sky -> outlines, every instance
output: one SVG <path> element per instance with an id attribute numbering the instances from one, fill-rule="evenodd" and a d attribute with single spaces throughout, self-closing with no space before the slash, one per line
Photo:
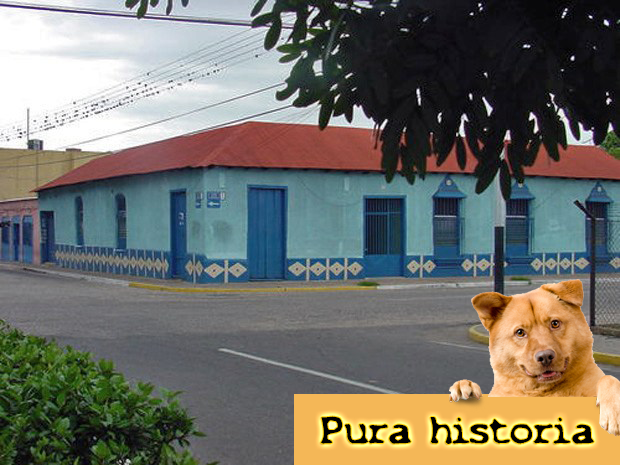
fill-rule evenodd
<path id="1" fill-rule="evenodd" d="M 282 82 L 288 75 L 291 65 L 278 63 L 278 51 L 265 52 L 261 45 L 265 30 L 244 27 L 177 23 L 159 21 L 100 17 L 0 8 L 0 59 L 3 65 L 0 81 L 1 109 L 0 114 L 0 147 L 26 148 L 26 138 L 4 140 L 1 135 L 12 134 L 11 128 L 17 123 L 24 127 L 28 108 L 33 122 L 61 108 L 75 109 L 73 103 L 89 98 L 94 102 L 101 100 L 103 94 L 117 96 L 129 95 L 127 85 L 145 82 L 145 74 L 163 84 L 173 79 L 172 90 L 159 89 L 160 93 L 56 128 L 31 134 L 31 138 L 43 140 L 45 149 L 80 148 L 84 150 L 109 151 L 143 144 L 201 130 L 290 104 L 275 99 L 275 89 L 206 110 L 194 110 Z M 182 7 L 180 0 L 176 0 L 173 15 L 248 20 L 255 0 L 190 0 L 188 7 Z M 125 11 L 124 0 L 30 0 L 36 4 Z M 253 120 L 315 124 L 318 120 L 318 108 L 287 109 Z M 373 127 L 358 109 L 352 126 Z M 193 111 L 192 115 L 134 130 L 166 118 Z M 209 74 L 187 83 L 187 69 Z M 159 6 L 148 12 L 164 14 L 167 0 L 161 0 Z M 343 118 L 334 118 L 330 125 L 349 125 Z M 586 132 L 579 143 L 592 143 Z M 569 144 L 576 142 L 568 130 Z"/>
<path id="2" fill-rule="evenodd" d="M 100 93 L 152 71 L 167 72 L 160 79 L 162 84 L 174 79 L 174 88 L 121 107 L 76 121 L 57 128 L 31 134 L 31 139 L 43 139 L 45 149 L 63 149 L 70 147 L 101 151 L 116 150 L 197 131 L 285 105 L 275 99 L 275 89 L 181 118 L 88 143 L 83 142 L 131 129 L 285 81 L 291 64 L 279 64 L 277 51 L 265 53 L 262 42 L 265 31 L 236 26 L 198 25 L 147 20 L 107 18 L 6 8 L 0 8 L 0 58 L 3 65 L 0 81 L 2 104 L 0 115 L 0 130 L 10 134 L 15 122 L 24 125 L 29 108 L 32 121 L 66 106 L 76 108 L 72 103 L 91 96 L 102 98 Z M 176 0 L 172 15 L 248 20 L 255 0 L 192 0 L 185 8 Z M 255 120 L 316 124 L 318 120 L 318 110 L 290 108 Z M 124 0 L 48 0 L 36 4 L 125 11 Z M 219 69 L 216 73 L 186 82 L 182 62 L 207 72 Z M 25 138 L 0 141 L 0 147 L 26 148 Z M 166 1 L 162 0 L 160 5 L 149 12 L 164 14 Z M 370 123 L 362 117 L 354 120 L 354 125 L 370 127 Z M 187 59 L 167 68 L 161 67 L 189 55 Z M 128 91 L 122 86 L 115 89 L 117 96 Z M 346 125 L 346 121 L 335 120 L 334 124 Z"/>

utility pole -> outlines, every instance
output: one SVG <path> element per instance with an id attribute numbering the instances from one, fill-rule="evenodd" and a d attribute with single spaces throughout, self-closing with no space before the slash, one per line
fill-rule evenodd
<path id="1" fill-rule="evenodd" d="M 504 292 L 504 273 L 505 251 L 505 230 L 506 204 L 501 192 L 500 179 L 500 174 L 498 169 L 494 183 L 495 198 L 494 215 L 494 291 L 503 294 Z M 501 157 L 502 161 L 505 157 L 505 147 Z"/>

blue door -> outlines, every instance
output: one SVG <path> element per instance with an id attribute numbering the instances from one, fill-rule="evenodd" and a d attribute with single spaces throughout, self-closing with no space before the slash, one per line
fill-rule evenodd
<path id="1" fill-rule="evenodd" d="M 26 263 L 32 263 L 33 259 L 33 227 L 32 216 L 28 215 L 23 217 L 22 244 L 23 242 L 23 261 Z"/>
<path id="2" fill-rule="evenodd" d="M 55 235 L 54 224 L 54 212 L 50 211 L 41 211 L 40 216 L 41 242 L 41 261 L 42 263 L 54 261 Z"/>
<path id="3" fill-rule="evenodd" d="M 286 190 L 281 188 L 250 188 L 248 202 L 248 258 L 250 279 L 261 280 L 270 280 L 284 279 L 286 252 Z"/>
<path id="4" fill-rule="evenodd" d="M 186 191 L 171 192 L 171 269 L 173 277 L 182 277 L 186 260 L 187 250 L 186 215 Z"/>
<path id="5" fill-rule="evenodd" d="M 5 260 L 10 260 L 10 222 L 9 217 L 2 217 L 1 219 L 2 227 L 0 227 L 1 240 L 0 251 L 0 259 Z"/>
<path id="6" fill-rule="evenodd" d="M 366 272 L 366 276 L 370 277 L 391 276 L 401 276 L 403 272 L 404 234 L 403 198 L 365 198 L 365 222 L 365 245 L 364 249 Z"/>
<path id="7" fill-rule="evenodd" d="M 13 254 L 12 257 L 14 261 L 21 261 L 20 244 L 20 240 L 21 236 L 20 229 L 21 224 L 20 221 L 20 217 L 16 216 L 17 217 L 13 217 L 12 224 L 12 250 Z"/>

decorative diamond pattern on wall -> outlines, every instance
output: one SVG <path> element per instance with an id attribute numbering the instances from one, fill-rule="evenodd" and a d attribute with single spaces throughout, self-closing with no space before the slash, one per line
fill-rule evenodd
<path id="1" fill-rule="evenodd" d="M 363 270 L 363 268 L 361 264 L 355 261 L 353 263 L 349 264 L 348 268 L 348 272 L 356 276 Z"/>
<path id="2" fill-rule="evenodd" d="M 560 267 L 565 270 L 570 268 L 572 264 L 571 260 L 565 257 L 559 262 Z"/>
<path id="3" fill-rule="evenodd" d="M 407 268 L 412 274 L 416 274 L 420 268 L 422 266 L 421 265 L 418 261 L 414 260 L 412 260 L 408 263 Z"/>
<path id="4" fill-rule="evenodd" d="M 608 263 L 615 269 L 616 269 L 620 268 L 620 257 L 615 257 Z"/>
<path id="5" fill-rule="evenodd" d="M 538 258 L 534 259 L 530 264 L 534 270 L 538 272 L 543 266 L 543 262 Z"/>
<path id="6" fill-rule="evenodd" d="M 220 274 L 224 272 L 224 268 L 219 265 L 215 263 L 213 263 L 205 269 L 206 274 L 213 278 L 217 278 Z"/>
<path id="7" fill-rule="evenodd" d="M 423 267 L 424 269 L 427 273 L 431 273 L 436 267 L 436 265 L 433 261 L 429 260 L 427 261 L 426 261 Z"/>
<path id="8" fill-rule="evenodd" d="M 474 267 L 474 263 L 469 259 L 465 259 L 461 264 L 462 269 L 466 272 L 468 272 Z"/>
<path id="9" fill-rule="evenodd" d="M 234 277 L 238 278 L 247 272 L 247 268 L 240 263 L 235 263 L 235 264 L 229 267 L 229 271 Z"/>
<path id="10" fill-rule="evenodd" d="M 339 262 L 337 262 L 330 265 L 329 269 L 331 273 L 337 276 L 340 276 L 344 271 L 344 265 Z"/>
<path id="11" fill-rule="evenodd" d="M 492 265 L 491 262 L 484 258 L 479 261 L 476 263 L 477 268 L 484 272 L 485 271 Z"/>
<path id="12" fill-rule="evenodd" d="M 316 262 L 308 269 L 316 276 L 318 276 L 325 272 L 326 268 L 321 262 Z"/>
<path id="13" fill-rule="evenodd" d="M 306 267 L 298 261 L 290 265 L 288 269 L 291 273 L 296 276 L 300 276 L 302 274 L 306 271 Z"/>
<path id="14" fill-rule="evenodd" d="M 557 262 L 554 258 L 550 258 L 546 260 L 545 265 L 547 268 L 551 269 L 555 269 Z"/>
<path id="15" fill-rule="evenodd" d="M 582 270 L 588 266 L 590 264 L 588 260 L 583 257 L 582 257 L 575 261 L 575 266 Z"/>

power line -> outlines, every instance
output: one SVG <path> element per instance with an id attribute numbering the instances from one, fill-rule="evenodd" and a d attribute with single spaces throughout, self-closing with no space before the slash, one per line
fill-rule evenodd
<path id="1" fill-rule="evenodd" d="M 224 127 L 269 115 L 293 107 L 292 103 L 283 106 L 239 118 L 215 125 L 199 130 L 181 134 L 173 137 L 173 138 L 187 136 L 201 133 L 217 129 L 225 128 Z M 97 153 L 68 159 L 58 160 L 33 164 L 6 166 L 0 165 L 0 168 L 23 168 L 64 163 L 68 161 L 72 161 L 93 158 L 102 156 L 102 153 Z"/>
<path id="2" fill-rule="evenodd" d="M 0 2 L 0 7 L 29 10 L 48 12 L 63 13 L 94 16 L 133 19 L 137 18 L 135 13 L 127 11 L 106 10 L 90 8 L 84 8 L 68 7 L 53 5 L 39 5 L 30 3 L 18 2 Z M 251 20 L 229 19 L 187 16 L 181 16 L 154 14 L 147 14 L 141 19 L 185 23 L 230 26 L 236 26 L 251 27 Z M 282 26 L 286 28 L 291 26 Z"/>
<path id="3" fill-rule="evenodd" d="M 56 150 L 61 150 L 67 148 L 83 145 L 112 137 L 132 132 L 187 116 L 209 109 L 230 103 L 274 89 L 283 85 L 283 83 L 274 84 L 239 95 L 217 102 L 206 105 L 178 114 L 173 115 L 162 119 L 147 123 L 117 132 L 70 144 L 58 147 Z M 40 151 L 30 152 L 2 159 L 5 161 L 15 160 L 36 155 L 46 151 Z"/>
<path id="4" fill-rule="evenodd" d="M 55 128 L 133 103 L 138 100 L 169 91 L 181 86 L 218 73 L 225 69 L 265 55 L 266 51 L 254 41 L 256 34 L 233 42 L 219 48 L 213 52 L 206 51 L 235 38 L 240 34 L 236 34 L 231 37 L 201 49 L 148 72 L 85 98 L 75 100 L 70 104 L 32 119 L 30 133 L 33 134 Z M 0 139 L 7 141 L 26 136 L 25 123 L 17 122 L 5 126 L 0 131 Z"/>
<path id="5" fill-rule="evenodd" d="M 178 114 L 128 129 L 114 133 L 98 137 L 61 147 L 61 149 L 72 146 L 83 145 L 116 136 L 121 135 L 174 120 L 180 118 L 222 105 L 251 96 L 270 90 L 274 89 L 283 85 L 282 83 L 272 85 L 234 97 L 215 103 L 204 106 Z"/>

